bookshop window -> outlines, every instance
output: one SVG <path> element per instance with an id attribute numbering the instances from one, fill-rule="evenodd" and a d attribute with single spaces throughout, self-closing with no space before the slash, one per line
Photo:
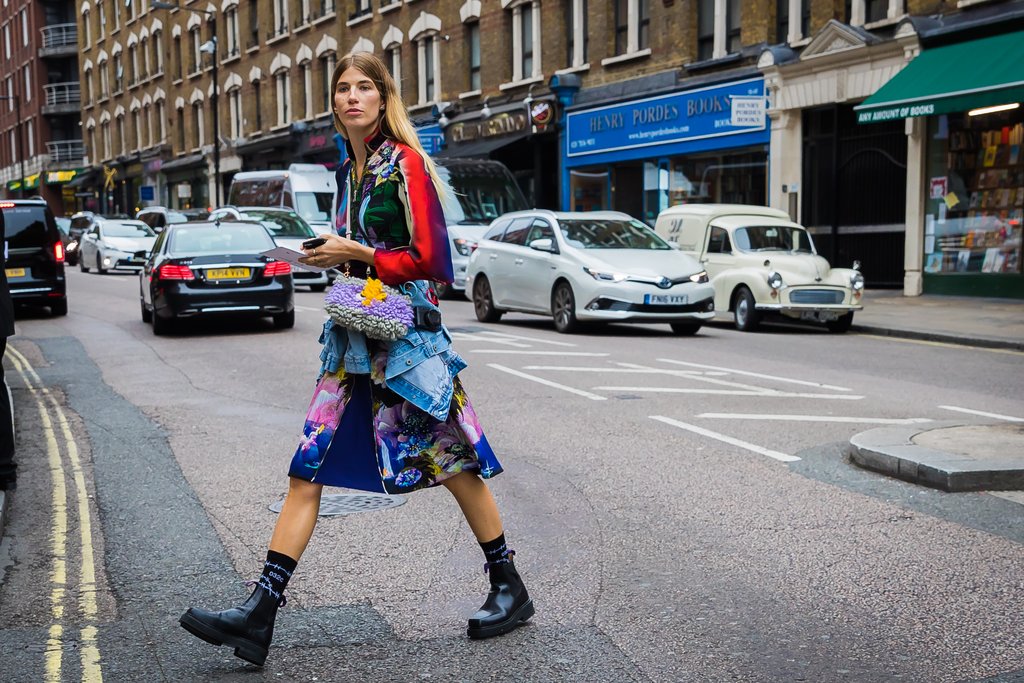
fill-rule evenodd
<path id="1" fill-rule="evenodd" d="M 1024 209 L 1024 112 L 1018 109 L 972 117 L 962 113 L 930 117 L 928 124 L 928 177 L 926 203 L 924 251 L 926 273 L 1021 273 L 1021 240 Z"/>
<path id="2" fill-rule="evenodd" d="M 671 159 L 667 181 L 668 189 L 667 205 L 672 206 L 685 203 L 731 203 L 761 205 L 766 204 L 767 152 L 758 150 L 754 151 L 727 153 L 716 153 L 678 157 Z"/>

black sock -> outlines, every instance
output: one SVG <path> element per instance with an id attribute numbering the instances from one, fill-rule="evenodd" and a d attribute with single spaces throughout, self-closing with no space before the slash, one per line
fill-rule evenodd
<path id="1" fill-rule="evenodd" d="M 509 561 L 515 553 L 507 547 L 504 534 L 503 533 L 495 539 L 487 542 L 479 542 L 484 553 L 487 565 Z"/>
<path id="2" fill-rule="evenodd" d="M 297 561 L 286 555 L 268 549 L 267 556 L 261 577 L 257 583 L 274 597 L 280 598 L 297 566 Z"/>

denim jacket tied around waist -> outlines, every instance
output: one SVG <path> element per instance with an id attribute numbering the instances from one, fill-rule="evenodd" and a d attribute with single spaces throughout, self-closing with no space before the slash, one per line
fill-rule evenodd
<path id="1" fill-rule="evenodd" d="M 386 387 L 439 421 L 446 421 L 454 389 L 454 377 L 468 365 L 453 349 L 449 331 L 442 325 L 440 330 L 434 332 L 412 326 L 405 336 L 391 342 L 379 342 L 389 346 L 385 374 Z M 327 373 L 337 372 L 340 367 L 352 374 L 370 374 L 371 360 L 366 335 L 337 325 L 329 318 L 325 323 L 319 340 L 322 345 L 320 377 Z M 431 284 L 423 280 L 404 283 L 396 288 L 411 297 L 413 307 L 439 309 L 426 297 Z"/>

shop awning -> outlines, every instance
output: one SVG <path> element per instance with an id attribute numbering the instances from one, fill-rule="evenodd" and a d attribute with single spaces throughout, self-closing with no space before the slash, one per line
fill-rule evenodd
<path id="1" fill-rule="evenodd" d="M 859 123 L 869 123 L 904 118 L 965 111 L 977 108 L 1024 101 L 1024 32 L 1018 31 L 925 50 L 863 103 L 855 107 Z"/>
<path id="2" fill-rule="evenodd" d="M 463 143 L 452 143 L 432 156 L 440 158 L 456 158 L 487 157 L 492 151 L 521 140 L 530 135 L 530 131 L 520 131 L 514 134 L 488 137 Z"/>

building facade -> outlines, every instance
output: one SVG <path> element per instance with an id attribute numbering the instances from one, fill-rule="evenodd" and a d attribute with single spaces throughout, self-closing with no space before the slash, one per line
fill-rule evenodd
<path id="1" fill-rule="evenodd" d="M 39 196 L 46 200 L 57 216 L 73 211 L 75 203 L 73 180 L 82 169 L 84 154 L 80 126 L 80 97 L 77 57 L 77 30 L 73 14 L 74 4 L 57 0 L 4 0 L 0 13 L 0 46 L 5 65 L 0 90 L 0 190 L 6 197 Z"/>

